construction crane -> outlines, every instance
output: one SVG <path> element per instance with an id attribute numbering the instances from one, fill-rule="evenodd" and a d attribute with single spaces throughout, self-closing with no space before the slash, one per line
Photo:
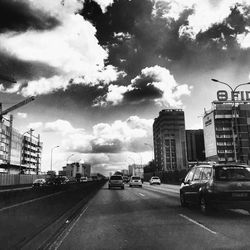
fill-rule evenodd
<path id="1" fill-rule="evenodd" d="M 30 97 L 14 105 L 3 111 L 2 111 L 0 106 L 0 117 L 1 118 L 8 113 L 22 106 L 27 104 L 35 99 L 35 97 L 33 96 L 31 97 Z"/>

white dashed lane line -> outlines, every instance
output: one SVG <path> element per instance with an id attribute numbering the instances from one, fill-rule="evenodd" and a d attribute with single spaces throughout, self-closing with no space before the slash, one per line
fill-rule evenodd
<path id="1" fill-rule="evenodd" d="M 141 193 L 138 194 L 144 197 L 145 195 Z"/>
<path id="2" fill-rule="evenodd" d="M 211 233 L 216 235 L 218 233 L 212 230 L 200 223 L 192 219 L 185 215 L 181 214 L 178 215 L 184 218 L 190 222 L 191 222 L 202 228 Z"/>

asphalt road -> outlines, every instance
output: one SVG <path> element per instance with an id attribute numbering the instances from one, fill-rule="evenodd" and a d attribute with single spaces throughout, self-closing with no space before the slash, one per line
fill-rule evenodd
<path id="1" fill-rule="evenodd" d="M 37 190 L 29 189 L 31 190 L 10 191 L 3 193 L 2 191 L 0 198 L 0 249 L 37 249 L 53 236 L 60 232 L 61 228 L 67 227 L 67 223 L 73 219 L 84 205 L 92 198 L 95 193 L 103 184 L 103 182 L 97 183 L 87 183 L 73 184 L 68 186 L 48 187 Z"/>
<path id="2" fill-rule="evenodd" d="M 82 208 L 80 213 L 72 223 L 59 235 L 54 239 L 52 245 L 47 249 L 106 249 L 110 250 L 115 249 L 190 249 L 250 249 L 250 217 L 249 213 L 243 210 L 225 210 L 217 211 L 210 216 L 206 216 L 201 213 L 198 208 L 181 208 L 179 204 L 179 196 L 178 187 L 172 185 L 150 186 L 147 184 L 143 184 L 143 188 L 129 188 L 127 185 L 124 190 L 115 189 L 110 191 L 106 185 L 100 189 L 93 199 Z"/>

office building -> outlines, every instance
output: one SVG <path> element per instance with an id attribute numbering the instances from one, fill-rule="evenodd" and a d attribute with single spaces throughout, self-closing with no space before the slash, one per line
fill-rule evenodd
<path id="1" fill-rule="evenodd" d="M 218 102 L 214 101 L 212 110 L 204 114 L 203 121 L 204 132 L 205 146 L 205 151 L 207 160 L 214 161 L 221 163 L 230 162 L 234 162 L 249 163 L 250 157 L 250 137 L 249 133 L 250 129 L 250 103 L 245 101 L 239 101 L 231 102 L 233 101 Z"/>
<path id="2" fill-rule="evenodd" d="M 185 126 L 184 111 L 180 109 L 167 109 L 160 111 L 159 115 L 154 121 L 153 127 L 154 149 L 154 155 L 155 159 L 156 167 L 158 171 L 170 171 L 179 170 L 187 167 L 186 139 L 185 130 Z"/>
<path id="3" fill-rule="evenodd" d="M 187 155 L 187 159 L 189 162 L 200 161 L 205 161 L 205 155 L 204 136 L 203 129 L 199 129 L 197 130 L 186 130 L 186 137 Z"/>

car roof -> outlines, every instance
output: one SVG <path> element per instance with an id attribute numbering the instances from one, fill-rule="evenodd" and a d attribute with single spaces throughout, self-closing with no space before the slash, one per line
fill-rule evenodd
<path id="1" fill-rule="evenodd" d="M 233 167 L 231 166 L 236 167 L 250 167 L 249 165 L 245 164 L 232 163 L 229 163 L 225 164 L 216 164 L 214 165 L 215 169 L 217 167 Z"/>

